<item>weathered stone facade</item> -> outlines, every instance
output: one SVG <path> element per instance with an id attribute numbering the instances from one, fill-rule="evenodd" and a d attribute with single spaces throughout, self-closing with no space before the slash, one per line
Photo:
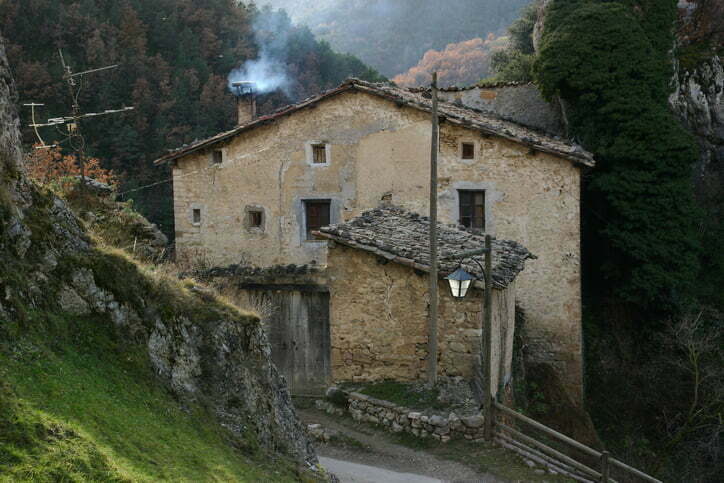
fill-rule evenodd
<path id="1" fill-rule="evenodd" d="M 364 90 L 349 90 L 325 97 L 303 109 L 258 120 L 251 129 L 242 127 L 170 158 L 173 162 L 176 247 L 181 252 L 202 249 L 217 264 L 226 265 L 244 258 L 259 266 L 293 263 L 327 265 L 327 242 L 306 239 L 304 200 L 330 200 L 330 224 L 348 220 L 386 200 L 420 214 L 428 212 L 430 120 L 421 95 L 410 100 L 408 95 L 395 101 Z M 565 143 L 500 124 L 498 134 L 479 129 L 473 117 L 468 128 L 464 119 L 441 123 L 439 167 L 439 221 L 446 223 L 459 222 L 459 190 L 485 190 L 485 231 L 497 237 L 519 241 L 539 258 L 517 280 L 518 303 L 526 311 L 533 357 L 556 365 L 575 397 L 581 395 L 580 202 L 580 166 L 592 163 L 576 148 L 561 148 Z M 245 210 L 249 205 L 263 209 L 263 226 L 251 229 L 246 224 Z M 309 158 L 311 144 L 325 143 L 327 163 L 315 165 Z M 462 159 L 461 143 L 474 143 L 474 159 Z M 213 164 L 212 149 L 223 151 L 223 163 Z M 444 103 L 450 117 L 467 110 Z"/>
<path id="2" fill-rule="evenodd" d="M 389 379 L 408 381 L 424 378 L 426 370 L 429 287 L 426 274 L 396 263 L 386 261 L 370 253 L 336 244 L 328 253 L 328 272 L 330 292 L 331 345 L 332 349 L 332 376 L 335 382 L 346 381 L 369 381 Z M 483 300 L 482 291 L 473 288 L 464 299 L 454 299 L 446 283 L 441 282 L 439 288 L 438 338 L 439 342 L 439 375 L 471 377 L 480 353 Z M 493 362 L 492 389 L 496 391 L 501 367 L 504 380 L 510 375 L 515 305 L 515 281 L 503 290 L 493 289 L 493 332 L 494 336 L 492 358 Z"/>

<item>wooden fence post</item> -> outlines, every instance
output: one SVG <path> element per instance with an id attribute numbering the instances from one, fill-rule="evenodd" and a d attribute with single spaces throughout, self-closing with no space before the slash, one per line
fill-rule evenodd
<path id="1" fill-rule="evenodd" d="M 600 459 L 601 459 L 601 483 L 609 483 L 609 464 L 608 460 L 609 456 L 609 451 L 602 451 Z"/>
<path id="2" fill-rule="evenodd" d="M 485 342 L 484 353 L 484 376 L 485 390 L 483 391 L 484 397 L 484 438 L 488 441 L 492 440 L 494 411 L 492 401 L 492 391 L 491 386 L 492 372 L 492 237 L 486 234 L 485 241 L 485 264 L 484 323 L 483 338 Z"/>

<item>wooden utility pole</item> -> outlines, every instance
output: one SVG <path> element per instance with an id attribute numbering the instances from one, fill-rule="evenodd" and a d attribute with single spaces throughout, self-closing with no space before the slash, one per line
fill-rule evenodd
<path id="1" fill-rule="evenodd" d="M 484 438 L 489 441 L 492 439 L 493 419 L 492 391 L 491 387 L 492 369 L 492 259 L 492 239 L 491 235 L 485 235 L 485 276 L 484 309 L 483 346 L 484 360 L 483 364 L 484 378 L 484 388 L 483 392 L 484 404 Z"/>
<path id="2" fill-rule="evenodd" d="M 429 220 L 430 218 L 430 255 L 429 288 L 430 297 L 429 306 L 428 335 L 428 382 L 436 385 L 437 379 L 438 326 L 438 256 L 437 233 L 437 189 L 438 185 L 437 174 L 438 143 L 439 139 L 438 132 L 439 128 L 438 109 L 437 76 L 436 71 L 432 76 L 432 132 L 431 147 Z"/>

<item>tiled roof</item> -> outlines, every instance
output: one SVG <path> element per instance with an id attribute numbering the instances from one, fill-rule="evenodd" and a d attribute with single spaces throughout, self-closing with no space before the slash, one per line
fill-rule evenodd
<path id="1" fill-rule="evenodd" d="M 459 92 L 477 89 L 492 89 L 508 87 L 517 87 L 531 85 L 533 84 L 529 82 L 507 81 L 481 81 L 479 83 L 463 87 L 457 86 L 439 87 L 439 90 L 445 92 Z M 421 86 L 419 87 L 408 87 L 407 90 L 416 93 L 429 92 L 431 88 L 427 86 Z"/>
<path id="2" fill-rule="evenodd" d="M 422 271 L 429 271 L 430 258 L 429 247 L 429 218 L 396 207 L 386 207 L 367 211 L 358 217 L 346 223 L 323 227 L 314 234 L 318 237 L 329 239 L 351 247 L 370 252 L 394 262 L 409 266 Z M 484 247 L 485 238 L 460 229 L 438 224 L 439 264 L 440 277 L 445 277 L 456 269 L 460 261 L 459 254 Z M 494 286 L 498 288 L 506 288 L 523 269 L 526 260 L 534 257 L 525 247 L 514 241 L 493 239 L 492 277 Z M 484 254 L 463 260 L 462 267 L 481 281 L 484 276 L 481 269 L 484 264 Z"/>
<path id="3" fill-rule="evenodd" d="M 536 150 L 557 155 L 583 165 L 594 166 L 593 156 L 578 145 L 550 135 L 539 132 L 511 121 L 504 120 L 494 114 L 445 102 L 439 102 L 439 114 L 446 122 L 511 140 Z M 198 141 L 170 152 L 158 159 L 153 163 L 160 164 L 174 160 L 224 141 L 246 131 L 274 122 L 279 118 L 313 106 L 321 101 L 346 91 L 355 90 L 386 98 L 399 106 L 406 106 L 431 113 L 432 105 L 429 92 L 423 90 L 419 91 L 395 87 L 389 84 L 371 83 L 356 79 L 350 79 L 338 87 L 296 104 L 288 106 L 268 115 L 262 116 L 250 122 L 202 141 Z"/>

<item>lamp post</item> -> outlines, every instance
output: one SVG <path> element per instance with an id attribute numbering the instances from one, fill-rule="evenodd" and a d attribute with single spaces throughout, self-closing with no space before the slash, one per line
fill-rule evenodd
<path id="1" fill-rule="evenodd" d="M 491 235 L 485 235 L 485 248 L 465 252 L 459 255 L 460 260 L 485 253 L 484 282 L 484 315 L 482 333 L 482 351 L 484 355 L 483 368 L 484 383 L 483 388 L 484 426 L 484 438 L 489 441 L 492 437 L 492 429 L 493 411 L 491 386 L 492 368 L 492 358 L 491 353 L 492 343 L 492 240 Z M 467 272 L 460 266 L 456 271 L 446 277 L 450 285 L 452 296 L 459 299 L 464 298 L 475 277 Z"/>

